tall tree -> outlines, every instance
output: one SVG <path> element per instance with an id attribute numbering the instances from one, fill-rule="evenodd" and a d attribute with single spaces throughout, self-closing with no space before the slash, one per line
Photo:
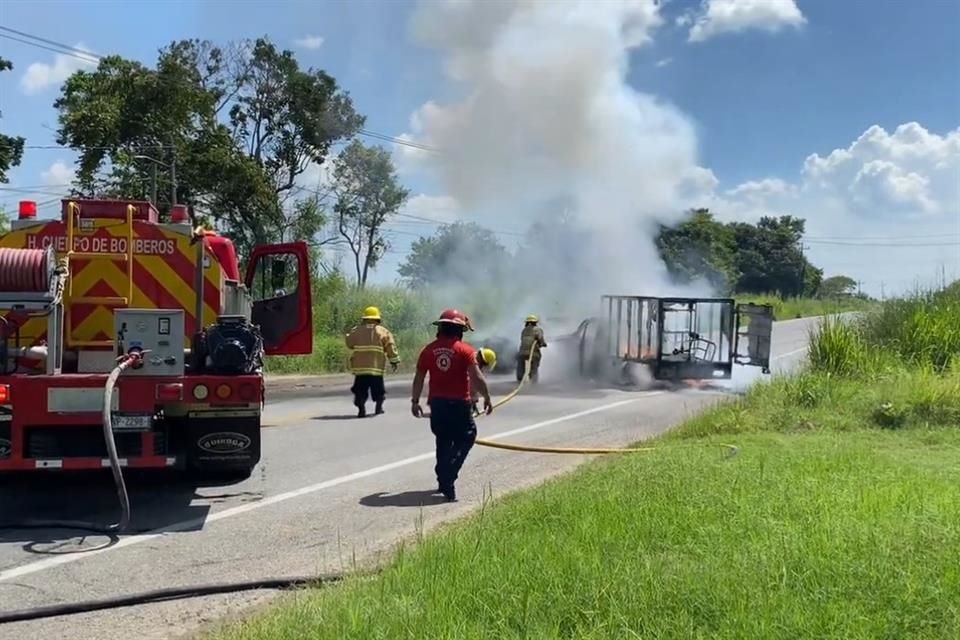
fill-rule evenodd
<path id="1" fill-rule="evenodd" d="M 156 69 L 115 56 L 103 58 L 95 71 L 77 71 L 67 81 L 55 105 L 60 114 L 59 142 L 81 151 L 78 180 L 85 190 L 143 196 L 151 192 L 154 179 L 163 186 L 157 190 L 161 202 L 169 204 L 174 189 L 178 202 L 188 202 L 212 214 L 244 253 L 254 244 L 271 241 L 281 236 L 289 225 L 305 227 L 289 219 L 306 210 L 296 205 L 305 190 L 295 183 L 311 164 L 323 165 L 332 143 L 352 137 L 365 120 L 355 112 L 349 95 L 341 91 L 332 77 L 320 70 L 302 69 L 290 51 L 279 51 L 264 38 L 218 47 L 207 41 L 181 40 L 160 51 Z M 104 165 L 112 167 L 106 179 L 95 177 Z"/>
<path id="2" fill-rule="evenodd" d="M 734 293 L 775 293 L 786 296 L 813 295 L 819 288 L 823 273 L 804 256 L 801 245 L 806 221 L 791 216 L 763 217 L 755 224 L 739 222 L 723 224 L 715 220 L 706 209 L 692 211 L 688 219 L 673 228 L 662 227 L 657 239 L 657 245 L 669 271 L 679 282 L 687 282 L 704 276 L 719 288 L 725 288 Z"/>
<path id="3" fill-rule="evenodd" d="M 370 269 L 374 267 L 389 248 L 389 244 L 383 233 L 384 224 L 399 211 L 409 197 L 409 191 L 400 185 L 389 152 L 380 146 L 367 146 L 355 139 L 341 153 L 334 162 L 334 184 L 333 191 L 337 201 L 334 206 L 335 226 L 339 241 L 347 246 L 353 255 L 357 285 L 361 289 L 365 287 Z"/>
<path id="4" fill-rule="evenodd" d="M 420 288 L 454 282 L 468 287 L 478 283 L 499 281 L 509 264 L 510 254 L 492 231 L 471 222 L 458 222 L 441 225 L 433 236 L 420 238 L 413 243 L 409 253 L 398 269 L 399 274 L 411 287 Z"/>
<path id="5" fill-rule="evenodd" d="M 19 165 L 21 161 L 25 139 L 18 136 L 11 136 L 0 133 L 0 183 L 8 183 L 7 173 L 10 169 Z M 0 72 L 11 70 L 13 69 L 13 63 L 0 57 Z"/>
<path id="6" fill-rule="evenodd" d="M 837 275 L 825 279 L 820 283 L 820 287 L 818 293 L 821 297 L 835 297 L 849 295 L 853 294 L 857 286 L 857 281 L 850 277 L 845 275 Z"/>
<path id="7" fill-rule="evenodd" d="M 0 207 L 0 233 L 6 233 L 9 229 L 9 217 L 5 210 Z"/>
<path id="8" fill-rule="evenodd" d="M 718 290 L 727 291 L 737 282 L 736 248 L 733 230 L 717 220 L 708 209 L 698 209 L 689 211 L 687 219 L 675 227 L 661 227 L 656 243 L 660 253 L 672 277 L 684 284 L 703 278 Z"/>
<path id="9" fill-rule="evenodd" d="M 738 292 L 755 293 L 774 292 L 782 296 L 797 296 L 814 293 L 822 280 L 822 270 L 813 266 L 802 253 L 801 243 L 805 228 L 805 220 L 789 216 L 776 218 L 764 216 L 755 225 L 736 223 L 732 224 L 737 248 L 737 268 L 740 274 L 736 288 Z"/>

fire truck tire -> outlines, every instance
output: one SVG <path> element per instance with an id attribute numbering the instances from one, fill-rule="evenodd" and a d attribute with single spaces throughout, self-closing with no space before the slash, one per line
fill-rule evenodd
<path id="1" fill-rule="evenodd" d="M 219 484 L 235 484 L 249 479 L 253 473 L 254 467 L 246 468 L 214 469 L 198 469 L 193 472 L 193 477 L 201 482 Z"/>

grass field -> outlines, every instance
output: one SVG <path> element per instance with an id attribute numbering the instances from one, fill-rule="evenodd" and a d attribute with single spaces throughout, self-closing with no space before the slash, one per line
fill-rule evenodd
<path id="1" fill-rule="evenodd" d="M 827 322 L 812 339 L 810 371 L 753 387 L 744 397 L 713 409 L 659 440 L 658 452 L 598 461 L 531 491 L 509 496 L 402 554 L 377 578 L 298 595 L 281 606 L 219 632 L 219 640 L 318 638 L 577 638 L 740 638 L 956 639 L 960 628 L 960 365 L 960 286 L 950 291 L 890 303 L 855 325 Z M 741 450 L 728 458 L 717 445 L 730 441 Z"/>
<path id="2" fill-rule="evenodd" d="M 324 299 L 314 309 L 314 347 L 312 355 L 292 357 L 270 357 L 267 361 L 268 372 L 272 374 L 316 374 L 345 372 L 349 367 L 349 353 L 344 344 L 343 336 L 358 320 L 361 309 L 370 304 L 379 305 L 387 327 L 393 332 L 401 355 L 401 371 L 412 371 L 416 355 L 422 346 L 432 340 L 435 333 L 431 323 L 439 309 L 436 303 L 405 289 L 390 287 L 370 287 L 363 293 L 348 289 L 341 289 L 331 292 L 320 291 L 316 297 Z M 866 303 L 856 299 L 833 300 L 805 299 L 782 300 L 773 296 L 763 295 L 743 298 L 739 301 L 774 305 L 775 318 L 781 320 L 822 315 L 865 308 Z M 469 310 L 475 317 L 478 312 Z"/>

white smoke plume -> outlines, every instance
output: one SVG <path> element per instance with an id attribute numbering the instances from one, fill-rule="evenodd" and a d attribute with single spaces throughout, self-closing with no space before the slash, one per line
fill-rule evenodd
<path id="1" fill-rule="evenodd" d="M 682 290 L 670 284 L 654 243 L 658 223 L 678 222 L 703 171 L 697 166 L 697 143 L 693 125 L 683 113 L 654 96 L 636 91 L 627 84 L 631 50 L 647 45 L 663 21 L 656 0 L 428 0 L 420 3 L 411 25 L 416 41 L 441 53 L 456 100 L 447 104 L 427 102 L 414 114 L 407 140 L 439 151 L 431 152 L 399 147 L 402 165 L 412 160 L 431 170 L 468 218 L 490 228 L 524 231 L 535 221 L 545 222 L 547 231 L 527 248 L 519 265 L 497 284 L 508 304 L 487 327 L 509 337 L 517 334 L 527 313 L 559 314 L 573 324 L 597 311 L 601 294 L 662 295 L 713 295 L 707 285 Z M 452 282 L 445 299 L 478 315 L 476 291 Z M 551 225 L 567 216 L 585 233 L 550 233 Z M 478 273 L 496 273 L 494 265 L 476 264 Z"/>

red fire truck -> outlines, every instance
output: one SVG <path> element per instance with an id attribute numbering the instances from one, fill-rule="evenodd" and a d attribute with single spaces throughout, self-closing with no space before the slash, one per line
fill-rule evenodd
<path id="1" fill-rule="evenodd" d="M 157 209 L 150 202 L 94 199 L 63 199 L 60 219 L 38 219 L 36 202 L 23 201 L 9 232 L 0 236 L 0 473 L 99 469 L 109 467 L 168 469 L 234 479 L 247 478 L 260 459 L 260 431 L 264 397 L 263 356 L 309 354 L 312 349 L 312 307 L 307 245 L 302 242 L 255 247 L 242 279 L 234 245 L 228 238 L 192 225 L 185 206 L 173 206 L 170 223 L 160 223 Z"/>

